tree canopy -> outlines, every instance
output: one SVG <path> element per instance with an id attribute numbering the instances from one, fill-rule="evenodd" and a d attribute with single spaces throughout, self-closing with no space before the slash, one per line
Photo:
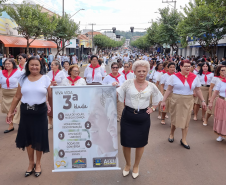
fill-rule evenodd
<path id="1" fill-rule="evenodd" d="M 179 24 L 177 29 L 182 39 L 182 45 L 187 46 L 188 37 L 196 38 L 196 41 L 201 45 L 204 50 L 208 52 L 211 56 L 216 54 L 216 50 L 219 40 L 221 40 L 226 33 L 226 21 L 225 17 L 226 11 L 226 6 L 225 0 L 217 0 L 213 1 L 207 0 L 195 0 L 194 3 L 190 2 L 189 4 L 184 7 L 185 16 L 183 16 L 183 20 Z"/>
<path id="2" fill-rule="evenodd" d="M 32 5 L 28 3 L 24 2 L 22 3 L 24 4 L 4 6 L 6 7 L 3 8 L 5 8 L 7 13 L 11 18 L 11 19 L 17 23 L 18 27 L 15 28 L 18 32 L 20 34 L 27 40 L 27 53 L 29 53 L 29 47 L 33 41 L 41 36 L 43 36 L 47 35 L 50 31 L 55 29 L 57 23 L 53 15 L 51 18 L 48 14 L 49 13 L 44 13 L 41 11 L 42 7 L 38 5 Z"/>

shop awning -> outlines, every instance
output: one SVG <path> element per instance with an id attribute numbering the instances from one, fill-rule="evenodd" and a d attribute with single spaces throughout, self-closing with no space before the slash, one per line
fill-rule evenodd
<path id="1" fill-rule="evenodd" d="M 0 35 L 0 41 L 2 41 L 3 42 L 5 47 L 19 47 L 26 48 L 27 46 L 27 40 L 25 38 L 21 37 L 10 36 Z M 32 42 L 32 44 L 28 47 L 33 48 L 57 48 L 57 46 L 54 42 L 50 41 L 40 40 L 36 39 L 36 40 Z M 31 39 L 30 40 L 31 42 Z"/>

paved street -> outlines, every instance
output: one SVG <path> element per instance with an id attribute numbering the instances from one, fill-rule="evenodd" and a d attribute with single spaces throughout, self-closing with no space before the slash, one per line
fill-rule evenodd
<path id="1" fill-rule="evenodd" d="M 226 157 L 226 141 L 220 142 L 215 141 L 217 136 L 213 133 L 213 118 L 211 117 L 209 121 L 209 125 L 206 127 L 203 126 L 201 121 L 191 121 L 190 124 L 187 140 L 191 147 L 191 150 L 184 149 L 180 144 L 181 134 L 181 130 L 176 130 L 174 143 L 170 144 L 167 140 L 170 132 L 170 119 L 166 120 L 167 124 L 163 126 L 157 118 L 157 112 L 151 114 L 151 127 L 149 137 L 149 142 L 145 149 L 145 151 L 140 166 L 140 175 L 137 179 L 133 180 L 131 175 L 124 177 L 122 175 L 122 171 L 110 171 L 88 172 L 74 172 L 52 173 L 53 167 L 53 153 L 52 149 L 53 143 L 53 130 L 49 130 L 50 153 L 44 154 L 42 161 L 42 175 L 37 178 L 33 175 L 29 177 L 25 178 L 24 175 L 28 165 L 28 160 L 26 151 L 23 151 L 16 148 L 15 142 L 18 126 L 15 126 L 15 131 L 8 134 L 3 133 L 7 126 L 5 119 L 6 116 L 0 113 L 0 164 L 1 168 L 0 173 L 1 185 L 25 185 L 30 184 L 34 185 L 38 184 L 47 185 L 106 185 L 134 185 L 143 185 L 147 184 L 160 185 L 206 185 L 225 184 L 226 164 L 225 155 Z M 121 147 L 119 147 L 119 159 L 120 167 L 123 168 L 125 163 Z M 134 151 L 133 149 L 132 158 L 132 164 L 134 161 Z M 201 110 L 198 118 L 201 120 Z M 83 72 L 81 72 L 81 76 L 83 76 Z"/>

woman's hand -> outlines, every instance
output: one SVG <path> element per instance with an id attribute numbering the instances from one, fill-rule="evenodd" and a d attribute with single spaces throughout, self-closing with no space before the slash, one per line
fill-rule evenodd
<path id="1" fill-rule="evenodd" d="M 151 114 L 153 111 L 153 109 L 149 107 L 148 107 L 146 112 L 149 114 Z"/>
<path id="2" fill-rule="evenodd" d="M 114 82 L 113 81 L 112 86 L 118 86 L 119 83 L 118 82 Z"/>
<path id="3" fill-rule="evenodd" d="M 207 107 L 205 102 L 202 102 L 202 107 L 206 112 Z"/>
<path id="4" fill-rule="evenodd" d="M 6 123 L 10 124 L 10 122 L 11 124 L 13 119 L 14 113 L 10 113 L 10 111 L 7 115 L 6 119 Z"/>
<path id="5" fill-rule="evenodd" d="M 161 110 L 165 110 L 166 105 L 165 101 L 162 101 L 161 104 Z"/>
<path id="6" fill-rule="evenodd" d="M 57 85 L 56 81 L 51 81 L 51 85 L 53 86 L 57 86 Z"/>
<path id="7" fill-rule="evenodd" d="M 48 102 L 47 105 L 47 110 L 48 108 L 47 112 L 50 113 L 51 112 L 51 108 Z"/>
<path id="8" fill-rule="evenodd" d="M 213 105 L 212 101 L 211 103 L 210 101 L 208 106 L 210 110 L 212 109 Z"/>

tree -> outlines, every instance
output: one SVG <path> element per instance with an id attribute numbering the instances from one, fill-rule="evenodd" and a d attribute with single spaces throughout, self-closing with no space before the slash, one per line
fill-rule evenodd
<path id="1" fill-rule="evenodd" d="M 216 51 L 219 40 L 223 38 L 226 33 L 226 21 L 225 17 L 226 11 L 226 5 L 225 0 L 216 0 L 212 1 L 208 0 L 195 0 L 194 3 L 191 2 L 184 7 L 185 16 L 184 14 L 183 19 L 178 25 L 177 29 L 179 33 L 182 38 L 182 44 L 184 47 L 188 45 L 187 40 L 188 37 L 192 37 L 196 39 L 196 40 L 200 45 L 203 49 L 205 51 L 209 53 L 211 57 L 216 54 Z"/>
<path id="2" fill-rule="evenodd" d="M 49 16 L 48 13 L 44 13 L 40 10 L 42 10 L 41 6 L 37 5 L 32 5 L 28 3 L 24 2 L 22 3 L 24 4 L 9 6 L 11 5 L 5 6 L 7 14 L 11 17 L 11 19 L 17 23 L 18 27 L 15 28 L 18 32 L 20 34 L 27 40 L 27 55 L 29 52 L 29 47 L 35 39 L 39 38 L 40 36 L 44 36 L 52 30 L 56 29 L 56 21 L 54 21 L 54 16 L 52 17 Z"/>
<path id="3" fill-rule="evenodd" d="M 180 37 L 176 28 L 177 28 L 178 24 L 182 21 L 182 14 L 180 13 L 175 9 L 170 9 L 168 6 L 167 8 L 159 9 L 160 16 L 159 21 L 160 23 L 158 31 L 158 35 L 157 39 L 159 43 L 165 44 L 169 44 L 173 50 L 174 51 L 178 52 L 178 44 L 180 40 Z"/>
<path id="4" fill-rule="evenodd" d="M 163 42 L 162 44 L 159 38 L 159 26 L 160 26 L 159 22 L 155 21 L 152 20 L 152 25 L 148 28 L 147 33 L 147 39 L 151 46 L 152 45 L 160 45 L 164 44 Z"/>
<path id="5" fill-rule="evenodd" d="M 125 38 L 121 41 L 115 41 L 104 35 L 97 35 L 93 37 L 94 46 L 95 44 L 98 48 L 98 53 L 100 49 L 101 50 L 102 50 L 108 47 L 113 47 L 111 48 L 120 47 L 124 44 L 125 40 Z"/>
<path id="6" fill-rule="evenodd" d="M 57 45 L 57 52 L 56 56 L 69 45 L 66 45 L 65 42 L 75 37 L 77 37 L 78 34 L 77 33 L 79 30 L 79 24 L 76 23 L 72 20 L 71 20 L 69 15 L 65 13 L 65 15 L 61 17 L 55 17 L 57 24 L 56 29 L 52 30 L 48 35 L 48 40 L 50 40 L 56 43 Z"/>
<path id="7" fill-rule="evenodd" d="M 144 36 L 139 38 L 136 40 L 131 42 L 131 46 L 139 48 L 139 49 L 148 50 L 148 49 L 151 45 L 151 44 L 148 39 L 148 35 L 147 34 L 145 35 Z"/>

